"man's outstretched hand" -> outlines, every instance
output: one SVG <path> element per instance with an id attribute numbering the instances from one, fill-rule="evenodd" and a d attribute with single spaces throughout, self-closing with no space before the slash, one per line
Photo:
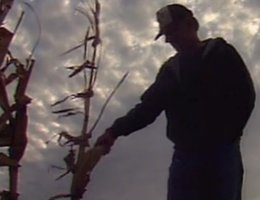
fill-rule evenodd
<path id="1" fill-rule="evenodd" d="M 104 149 L 104 154 L 108 154 L 110 152 L 111 148 L 112 147 L 114 143 L 117 138 L 117 137 L 113 135 L 111 131 L 108 129 L 107 129 L 104 134 L 103 134 L 99 137 L 98 138 L 95 144 L 95 146 L 102 146 Z"/>

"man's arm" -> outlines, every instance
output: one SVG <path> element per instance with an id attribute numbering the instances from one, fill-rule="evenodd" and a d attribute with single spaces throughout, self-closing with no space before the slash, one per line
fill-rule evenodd
<path id="1" fill-rule="evenodd" d="M 154 83 L 145 91 L 141 97 L 141 102 L 135 105 L 135 107 L 130 110 L 126 115 L 115 120 L 113 124 L 109 129 L 116 136 L 124 135 L 128 135 L 133 132 L 143 128 L 155 121 L 155 120 L 164 109 L 167 104 L 169 97 L 173 91 L 170 90 L 173 88 L 173 78 L 164 65 L 159 72 Z"/>
<path id="2" fill-rule="evenodd" d="M 240 129 L 243 129 L 247 122 L 254 107 L 255 101 L 255 92 L 253 82 L 249 73 L 246 66 L 241 57 L 234 47 L 230 45 L 228 45 L 226 50 L 223 56 L 225 61 L 227 65 L 226 67 L 227 73 L 230 79 L 227 90 L 228 92 L 226 101 L 234 101 L 228 105 L 234 105 L 230 107 L 230 114 L 231 112 L 233 117 L 230 121 L 231 125 L 235 126 L 240 125 Z"/>
<path id="3" fill-rule="evenodd" d="M 104 134 L 99 137 L 96 143 L 96 146 L 106 144 L 111 147 L 118 136 L 127 135 L 133 132 L 143 128 L 154 121 L 165 108 L 166 107 L 171 95 L 174 94 L 174 81 L 176 81 L 174 77 L 166 65 L 163 65 L 158 74 L 154 83 L 145 91 L 141 97 L 141 101 L 124 116 L 119 118 L 115 120 L 111 127 L 106 130 Z"/>

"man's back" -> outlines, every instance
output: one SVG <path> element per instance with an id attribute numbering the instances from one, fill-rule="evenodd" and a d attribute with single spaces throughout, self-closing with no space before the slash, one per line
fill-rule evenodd
<path id="1" fill-rule="evenodd" d="M 165 110 L 168 121 L 168 129 L 167 133 L 169 138 L 178 146 L 193 147 L 197 147 L 211 146 L 215 144 L 229 143 L 237 139 L 242 135 L 243 129 L 249 117 L 254 106 L 255 94 L 251 78 L 242 60 L 233 47 L 225 42 L 223 39 L 219 38 L 205 41 L 203 48 L 192 54 L 182 54 L 178 55 L 166 62 L 166 68 L 171 68 L 174 72 L 175 79 L 177 79 L 178 87 L 175 87 L 171 98 L 167 97 L 168 99 Z"/>

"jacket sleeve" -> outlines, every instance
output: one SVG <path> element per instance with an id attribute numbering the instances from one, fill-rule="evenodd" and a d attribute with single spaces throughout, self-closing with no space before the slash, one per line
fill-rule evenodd
<path id="1" fill-rule="evenodd" d="M 255 92 L 253 82 L 245 64 L 239 54 L 233 46 L 227 44 L 227 47 L 223 53 L 223 60 L 226 64 L 226 67 L 225 67 L 227 79 L 229 79 L 229 84 L 226 85 L 226 100 L 228 105 L 230 105 L 228 109 L 230 114 L 230 125 L 236 127 L 241 130 L 243 129 L 247 122 L 249 118 L 254 107 L 255 101 Z"/>
<path id="2" fill-rule="evenodd" d="M 155 81 L 143 94 L 140 99 L 141 101 L 124 116 L 115 120 L 113 124 L 109 129 L 115 136 L 128 135 L 133 132 L 143 128 L 148 125 L 155 121 L 156 117 L 163 111 L 172 92 L 171 90 L 173 80 L 165 65 L 163 65 L 158 74 Z"/>

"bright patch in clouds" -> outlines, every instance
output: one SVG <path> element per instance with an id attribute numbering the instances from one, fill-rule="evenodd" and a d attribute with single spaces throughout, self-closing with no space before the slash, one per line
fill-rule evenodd
<path id="1" fill-rule="evenodd" d="M 203 22 L 205 23 L 209 23 L 217 20 L 219 16 L 219 13 L 210 13 L 206 14 L 203 18 Z"/>
<path id="2" fill-rule="evenodd" d="M 255 35 L 259 33 L 259 26 L 260 20 L 255 19 L 254 21 L 248 24 L 248 29 L 251 35 Z"/>

